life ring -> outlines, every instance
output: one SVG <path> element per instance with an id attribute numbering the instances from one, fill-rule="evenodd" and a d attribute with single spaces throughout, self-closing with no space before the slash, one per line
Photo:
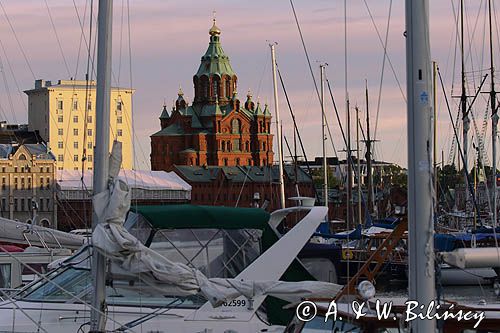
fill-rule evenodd
<path id="1" fill-rule="evenodd" d="M 343 249 L 342 252 L 342 256 L 343 260 L 349 260 L 353 259 L 354 255 L 353 257 L 353 252 L 349 249 Z"/>

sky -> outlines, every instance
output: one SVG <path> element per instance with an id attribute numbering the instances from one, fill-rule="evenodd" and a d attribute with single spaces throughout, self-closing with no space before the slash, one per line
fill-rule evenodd
<path id="1" fill-rule="evenodd" d="M 277 59 L 309 160 L 321 154 L 321 109 L 289 1 L 246 1 L 212 0 L 208 1 L 128 0 L 115 0 L 113 20 L 113 84 L 136 89 L 133 100 L 133 121 L 136 169 L 149 169 L 150 135 L 160 129 L 159 117 L 164 103 L 170 108 L 180 86 L 189 102 L 194 98 L 192 78 L 208 45 L 210 28 L 215 11 L 218 27 L 222 30 L 221 43 L 238 77 L 238 95 L 243 102 L 250 88 L 254 99 L 270 105 L 274 116 L 269 42 L 277 42 Z M 376 127 L 376 159 L 394 162 L 406 167 L 406 80 L 405 76 L 404 1 L 378 0 L 293 0 L 315 78 L 319 86 L 319 63 L 328 63 L 326 71 L 342 122 L 346 119 L 346 89 L 350 100 L 351 119 L 355 119 L 354 107 L 358 105 L 364 129 L 366 116 L 365 83 L 369 90 L 370 127 L 372 136 Z M 27 123 L 27 97 L 22 91 L 34 87 L 34 79 L 55 80 L 71 78 L 84 79 L 86 67 L 86 43 L 88 39 L 90 0 L 2 0 L 0 8 L 0 73 L 0 117 L 15 123 Z M 456 30 L 457 1 L 430 1 L 431 56 L 439 65 L 453 117 L 457 114 L 458 98 L 452 98 L 460 93 L 460 58 Z M 487 1 L 465 0 L 465 60 L 468 95 L 473 95 L 489 66 L 485 14 Z M 439 86 L 438 101 L 438 156 L 443 155 L 445 163 L 451 159 L 452 127 L 443 93 Z M 327 98 L 326 112 L 333 140 L 327 144 L 328 155 L 345 158 L 343 143 L 330 98 Z M 480 94 L 472 109 L 479 133 L 485 133 L 484 150 L 490 150 L 489 125 L 483 126 L 487 94 Z M 284 135 L 292 143 L 293 125 L 284 96 L 280 87 L 279 102 Z M 496 19 L 498 14 L 495 9 L 494 38 L 496 56 L 500 57 Z M 356 128 L 352 126 L 352 141 L 356 140 Z M 479 138 L 472 125 L 471 137 Z M 385 63 L 383 44 L 387 38 Z M 98 1 L 94 1 L 94 15 L 96 15 Z M 482 91 L 489 89 L 489 83 L 484 85 Z M 347 22 L 347 40 L 344 34 Z"/>

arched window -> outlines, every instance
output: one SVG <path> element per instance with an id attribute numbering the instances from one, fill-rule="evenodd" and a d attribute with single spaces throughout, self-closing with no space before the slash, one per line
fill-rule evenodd
<path id="1" fill-rule="evenodd" d="M 23 154 L 22 153 L 19 157 L 19 160 L 26 160 L 26 156 Z"/>
<path id="2" fill-rule="evenodd" d="M 225 141 L 222 141 L 222 151 L 225 151 L 226 149 L 226 145 Z"/>
<path id="3" fill-rule="evenodd" d="M 220 92 L 219 79 L 217 77 L 213 77 L 212 81 L 213 87 L 213 93 L 214 93 L 213 97 L 215 98 L 215 96 L 220 97 Z"/>
<path id="4" fill-rule="evenodd" d="M 231 83 L 229 78 L 226 78 L 225 85 L 225 94 L 227 98 L 230 98 L 231 97 L 230 90 L 230 85 Z"/>
<path id="5" fill-rule="evenodd" d="M 232 133 L 235 134 L 240 133 L 240 121 L 237 119 L 233 119 L 231 123 L 232 127 Z"/>

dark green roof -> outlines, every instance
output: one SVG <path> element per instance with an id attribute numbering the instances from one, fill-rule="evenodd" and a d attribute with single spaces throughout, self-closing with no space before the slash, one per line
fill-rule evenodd
<path id="1" fill-rule="evenodd" d="M 220 76 L 225 75 L 233 76 L 235 74 L 229 62 L 229 57 L 225 53 L 222 48 L 220 41 L 220 31 L 217 27 L 218 32 L 214 33 L 211 29 L 210 34 L 210 42 L 207 50 L 201 59 L 201 63 L 197 72 L 196 76 L 200 77 L 203 75 L 210 77 L 211 75 L 216 74 Z"/>
<path id="2" fill-rule="evenodd" d="M 218 206 L 175 205 L 162 205 L 160 206 L 137 206 L 132 208 L 132 211 L 142 215 L 155 229 L 249 229 L 258 229 L 263 230 L 266 226 L 271 215 L 262 209 L 254 208 L 238 208 Z"/>
<path id="3" fill-rule="evenodd" d="M 168 113 L 166 105 L 164 105 L 163 108 L 162 112 L 159 118 L 162 119 L 166 119 L 170 118 L 170 117 Z"/>
<path id="4" fill-rule="evenodd" d="M 210 182 L 218 178 L 219 172 L 223 172 L 224 177 L 229 180 L 236 183 L 249 183 L 253 182 L 262 183 L 277 182 L 279 177 L 278 166 L 221 166 L 191 166 L 175 165 L 175 172 L 181 176 L 189 182 Z M 300 167 L 296 168 L 291 165 L 285 165 L 284 170 L 286 177 L 290 180 L 295 181 L 295 173 L 297 170 L 297 179 L 299 183 L 312 183 L 312 178 L 303 170 Z"/>
<path id="5" fill-rule="evenodd" d="M 152 136 L 175 135 L 184 135 L 185 133 L 182 127 L 177 123 L 175 123 L 153 134 Z"/>

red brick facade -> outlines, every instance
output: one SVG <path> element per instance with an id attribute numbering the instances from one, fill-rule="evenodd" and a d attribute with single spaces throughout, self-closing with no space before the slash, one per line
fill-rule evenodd
<path id="1" fill-rule="evenodd" d="M 273 136 L 270 131 L 271 125 L 271 116 L 267 106 L 262 109 L 259 102 L 255 103 L 249 93 L 245 102 L 242 106 L 236 92 L 237 86 L 237 76 L 233 71 L 229 62 L 229 58 L 224 54 L 219 40 L 220 30 L 214 25 L 210 31 L 210 41 L 208 49 L 202 58 L 200 66 L 193 78 L 195 96 L 192 105 L 188 105 L 180 89 L 177 100 L 170 114 L 165 106 L 160 117 L 161 130 L 151 136 L 151 164 L 152 170 L 172 170 L 174 165 L 203 166 L 262 166 L 273 165 Z"/>

